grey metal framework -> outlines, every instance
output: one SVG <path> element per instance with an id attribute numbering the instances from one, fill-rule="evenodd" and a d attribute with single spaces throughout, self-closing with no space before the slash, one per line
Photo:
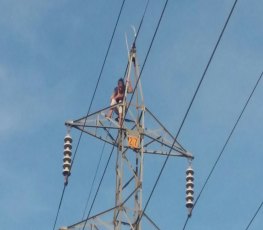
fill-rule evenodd
<path id="1" fill-rule="evenodd" d="M 141 230 L 142 228 L 153 229 L 159 229 L 152 219 L 143 212 L 142 202 L 143 182 L 143 166 L 144 154 L 148 154 L 164 156 L 171 155 L 169 156 L 184 157 L 192 161 L 193 155 L 180 145 L 173 136 L 145 105 L 140 77 L 139 66 L 137 61 L 135 44 L 134 43 L 129 53 L 128 64 L 125 79 L 131 81 L 134 86 L 134 95 L 127 94 L 127 86 L 124 99 L 120 104 L 105 108 L 89 115 L 73 121 L 68 121 L 64 124 L 70 128 L 75 128 L 98 139 L 116 147 L 117 151 L 116 170 L 116 180 L 115 207 L 102 212 L 85 220 L 68 227 L 65 229 L 98 229 L 119 230 L 124 229 Z M 113 118 L 107 118 L 106 115 L 109 109 L 117 110 L 120 106 L 122 107 L 123 123 L 118 122 L 118 115 L 114 114 Z"/>

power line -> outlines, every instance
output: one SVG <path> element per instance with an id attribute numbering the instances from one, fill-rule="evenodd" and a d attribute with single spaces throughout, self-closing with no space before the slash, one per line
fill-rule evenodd
<path id="1" fill-rule="evenodd" d="M 95 172 L 95 174 L 93 178 L 93 179 L 89 193 L 85 206 L 82 218 L 83 221 L 84 219 L 84 218 L 87 208 L 88 204 L 90 200 L 91 194 L 95 183 L 96 177 L 97 179 L 98 170 L 100 166 L 102 158 L 106 144 L 106 141 L 103 145 L 103 146 L 99 159 Z"/>
<path id="2" fill-rule="evenodd" d="M 183 120 L 177 133 L 173 143 L 172 146 L 175 144 L 176 140 L 178 137 L 184 124 L 187 117 L 198 92 L 209 67 L 216 51 L 221 40 L 227 25 L 235 7 L 237 2 L 237 0 L 235 0 L 229 15 L 226 21 L 222 30 L 215 46 L 207 64 L 200 81 L 195 92 L 188 108 L 183 119 Z M 161 176 L 163 172 L 171 153 L 171 149 L 172 150 L 171 148 L 165 160 L 158 176 L 151 192 L 144 208 L 142 214 L 144 213 L 147 208 L 148 205 L 155 190 Z M 139 221 L 138 222 L 141 220 L 142 216 L 141 214 Z"/>
<path id="3" fill-rule="evenodd" d="M 149 2 L 149 0 L 147 0 L 146 6 L 145 7 L 144 12 L 139 25 L 137 34 L 136 35 L 133 42 L 133 44 L 134 46 L 136 42 L 141 29 L 142 24 L 144 20 L 145 15 L 148 8 Z M 128 62 L 125 69 L 124 76 L 125 78 L 128 68 L 129 64 L 129 60 Z M 133 88 L 136 89 L 136 86 Z"/>
<path id="4" fill-rule="evenodd" d="M 126 0 L 123 0 L 118 16 L 117 20 L 115 24 L 114 28 L 110 41 L 102 66 L 97 82 L 93 94 L 88 110 L 83 126 L 83 128 L 85 127 L 88 115 L 89 115 L 95 96 L 101 78 L 104 68 L 111 46 L 116 30 L 123 8 L 124 4 Z M 72 162 L 72 166 L 73 166 L 74 160 L 81 140 L 82 134 L 83 136 L 83 131 L 81 130 L 80 136 L 77 144 L 75 152 L 73 156 Z"/>
<path id="5" fill-rule="evenodd" d="M 263 205 L 263 201 L 262 201 L 255 213 L 249 223 L 245 230 L 248 230 L 250 226 L 254 220 L 258 213 L 262 207 Z"/>
<path id="6" fill-rule="evenodd" d="M 157 26 L 156 28 L 153 36 L 149 47 L 145 58 L 143 64 L 138 78 L 134 87 L 134 89 L 130 99 L 130 102 L 132 101 L 135 91 L 135 90 L 137 87 L 141 77 L 143 71 L 146 63 L 148 59 L 149 54 L 151 49 L 156 36 L 158 30 L 165 10 L 168 2 L 168 0 L 166 0 L 166 1 L 163 8 L 161 15 L 158 21 Z M 131 103 L 128 103 L 128 105 L 127 110 L 128 110 L 131 104 Z M 125 115 L 124 119 L 126 117 L 126 113 Z M 126 70 L 127 72 L 127 67 Z"/>
<path id="7" fill-rule="evenodd" d="M 59 211 L 60 210 L 64 195 L 66 186 L 65 183 L 62 191 L 62 193 L 59 204 L 58 209 L 55 220 L 53 226 L 53 230 L 55 229 L 57 220 L 58 219 Z"/>
<path id="8" fill-rule="evenodd" d="M 138 35 L 139 35 L 141 28 L 142 24 L 144 20 L 145 15 L 147 11 L 149 3 L 149 0 L 147 0 L 146 6 L 145 6 L 143 14 L 139 25 L 138 30 L 133 43 L 136 43 Z"/>
<path id="9" fill-rule="evenodd" d="M 106 171 L 108 167 L 109 163 L 113 153 L 113 151 L 115 147 L 114 144 L 111 151 L 111 152 L 108 159 L 105 167 L 101 178 L 98 186 L 93 200 L 90 208 L 86 219 L 85 218 L 85 222 L 83 226 L 82 230 L 84 230 L 88 220 L 90 216 L 90 214 L 94 205 L 96 199 L 98 194 L 103 180 L 106 173 Z"/>
<path id="10" fill-rule="evenodd" d="M 201 79 L 198 85 L 194 95 L 192 99 L 185 115 L 182 122 L 180 127 L 177 133 L 176 138 L 178 137 L 186 119 L 193 103 L 197 94 L 204 78 L 206 74 L 212 60 L 219 44 L 223 35 L 230 18 L 231 18 L 232 14 L 238 0 L 235 0 L 235 1 L 230 12 L 226 21 L 219 37 L 212 53 L 204 71 Z"/>
<path id="11" fill-rule="evenodd" d="M 240 114 L 231 131 L 223 147 L 214 164 L 200 192 L 193 207 L 193 209 L 194 209 L 207 184 L 219 161 L 226 147 L 229 142 L 229 141 L 233 134 L 240 120 L 243 115 L 244 112 L 247 107 L 247 106 L 255 91 L 262 77 L 263 73 L 263 72 L 262 72 L 259 77 L 255 85 L 246 102 Z M 189 216 L 188 216 L 185 222 L 183 229 L 184 230 L 188 222 L 189 218 Z"/>
<path id="12" fill-rule="evenodd" d="M 117 20 L 115 24 L 111 38 L 107 49 L 106 54 L 104 58 L 100 73 L 99 72 L 99 77 L 98 77 L 94 92 L 93 93 L 90 104 L 88 110 L 87 115 L 84 122 L 83 127 L 85 126 L 87 120 L 87 116 L 89 115 L 91 107 L 93 103 L 95 96 L 104 68 L 109 52 L 111 46 L 116 30 L 117 26 L 119 22 L 120 17 L 123 10 L 124 4 L 126 0 L 123 0 L 121 7 L 118 14 Z M 55 220 L 53 227 L 53 230 L 55 230 L 56 224 L 61 206 L 63 199 L 65 191 L 66 186 L 64 183 L 64 187 L 61 196 L 60 201 L 57 212 Z M 72 162 L 71 168 L 72 168 L 79 146 L 83 133 L 83 131 L 81 131 L 77 144 L 73 157 Z"/>

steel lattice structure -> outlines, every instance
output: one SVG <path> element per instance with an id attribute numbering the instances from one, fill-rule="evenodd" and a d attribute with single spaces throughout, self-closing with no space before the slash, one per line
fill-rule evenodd
<path id="1" fill-rule="evenodd" d="M 181 144 L 176 141 L 174 136 L 170 133 L 145 105 L 140 77 L 139 67 L 136 54 L 135 44 L 134 43 L 129 53 L 128 64 L 125 80 L 130 80 L 136 85 L 132 96 L 128 95 L 126 90 L 125 96 L 123 101 L 116 105 L 102 109 L 89 115 L 73 121 L 68 121 L 64 124 L 70 128 L 75 128 L 87 134 L 116 147 L 117 151 L 116 170 L 116 179 L 115 206 L 94 216 L 90 217 L 86 221 L 81 221 L 64 229 L 72 230 L 74 229 L 119 230 L 124 229 L 141 230 L 145 225 L 147 229 L 159 229 L 152 219 L 143 212 L 142 202 L 143 188 L 143 168 L 144 154 L 148 154 L 164 156 L 184 157 L 190 160 L 194 159 L 192 154 L 185 149 Z M 116 109 L 121 106 L 123 111 L 122 125 L 117 119 L 105 117 L 109 109 Z"/>

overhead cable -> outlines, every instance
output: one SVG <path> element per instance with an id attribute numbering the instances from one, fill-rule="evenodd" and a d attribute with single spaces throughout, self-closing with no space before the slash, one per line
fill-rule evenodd
<path id="1" fill-rule="evenodd" d="M 203 192 L 217 165 L 221 157 L 225 150 L 225 149 L 229 142 L 237 126 L 245 111 L 260 81 L 262 77 L 263 73 L 262 71 L 255 85 L 246 102 L 233 127 L 225 143 L 216 160 L 203 186 L 199 194 L 193 207 L 193 209 L 195 208 Z M 184 230 L 186 226 L 189 219 L 189 217 L 187 217 L 183 229 Z"/>
<path id="2" fill-rule="evenodd" d="M 194 101 L 206 74 L 209 67 L 211 63 L 215 53 L 221 40 L 227 26 L 230 18 L 231 18 L 232 14 L 237 2 L 237 0 L 235 0 L 235 1 L 230 12 L 228 17 L 221 32 L 216 44 L 211 55 L 204 71 L 201 78 L 196 90 L 191 101 L 183 119 L 183 120 L 177 133 L 173 143 L 172 146 L 174 145 L 179 135 L 187 117 Z M 148 205 L 155 190 L 161 176 L 163 172 L 169 158 L 171 154 L 172 149 L 171 148 L 162 166 L 159 174 L 148 198 L 145 206 L 141 215 L 140 219 L 141 219 L 143 214 L 147 208 Z M 168 0 L 165 2 L 167 3 Z"/>
<path id="3" fill-rule="evenodd" d="M 255 218 L 262 207 L 263 205 L 263 201 L 262 201 L 255 213 L 249 223 L 245 230 L 248 230 L 250 227 Z"/>
<path id="4" fill-rule="evenodd" d="M 102 158 L 106 144 L 106 141 L 103 145 L 103 146 L 99 159 L 95 172 L 92 183 L 90 189 L 87 200 L 85 206 L 83 213 L 82 220 L 84 220 L 85 215 L 88 205 L 88 204 L 90 200 L 91 194 L 93 190 L 96 178 L 97 178 L 98 171 L 101 163 Z"/>
<path id="5" fill-rule="evenodd" d="M 102 66 L 100 71 L 92 98 L 90 102 L 90 103 L 83 127 L 85 127 L 87 119 L 88 114 L 89 115 L 97 90 L 104 68 L 111 46 L 116 30 L 121 15 L 123 10 L 124 4 L 126 0 L 123 0 L 122 3 L 121 7 L 119 11 L 118 15 L 113 31 L 108 47 L 104 58 Z M 64 188 L 63 188 L 59 204 L 55 220 L 53 227 L 53 230 L 55 230 L 56 225 L 58 217 L 63 199 L 65 191 L 66 186 L 64 183 Z M 78 150 L 79 146 L 83 133 L 82 129 L 81 131 L 73 157 L 71 167 L 73 167 L 73 164 Z"/>
<path id="6" fill-rule="evenodd" d="M 143 71 L 146 63 L 154 41 L 158 30 L 163 17 L 164 12 L 166 8 L 168 1 L 169 0 L 166 0 L 166 1 L 163 8 L 161 15 L 159 19 L 153 36 L 149 47 L 143 63 L 140 73 L 136 82 L 134 88 L 133 92 L 131 96 L 130 101 L 131 102 L 134 96 L 135 90 L 136 89 L 138 85 Z M 127 110 L 128 110 L 131 104 L 132 103 L 128 103 L 128 107 Z M 126 69 L 127 71 L 127 68 Z M 126 114 L 125 115 L 126 117 Z"/>
<path id="7" fill-rule="evenodd" d="M 86 225 L 91 213 L 92 209 L 94 205 L 102 183 L 108 167 L 109 163 L 113 153 L 113 151 L 115 147 L 114 144 L 111 151 L 111 152 L 109 156 L 105 167 L 101 178 L 98 186 L 94 197 L 91 205 L 86 219 L 85 218 L 85 222 L 82 229 L 83 230 L 85 229 Z"/>

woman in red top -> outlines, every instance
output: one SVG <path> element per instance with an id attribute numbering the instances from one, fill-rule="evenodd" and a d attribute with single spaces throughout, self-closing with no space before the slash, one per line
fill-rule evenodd
<path id="1" fill-rule="evenodd" d="M 118 86 L 115 88 L 113 93 L 111 97 L 111 104 L 109 105 L 113 106 L 117 104 L 122 102 L 124 98 L 125 94 L 126 84 L 125 86 L 124 81 L 121 77 L 118 81 Z M 123 111 L 122 110 L 122 106 L 118 106 L 118 110 L 115 106 L 115 108 L 111 108 L 106 116 L 107 118 L 111 118 L 113 111 L 113 110 L 118 114 L 119 118 L 119 123 L 121 126 L 122 122 L 122 115 Z M 130 81 L 127 81 L 127 93 L 132 93 L 133 91 Z"/>

